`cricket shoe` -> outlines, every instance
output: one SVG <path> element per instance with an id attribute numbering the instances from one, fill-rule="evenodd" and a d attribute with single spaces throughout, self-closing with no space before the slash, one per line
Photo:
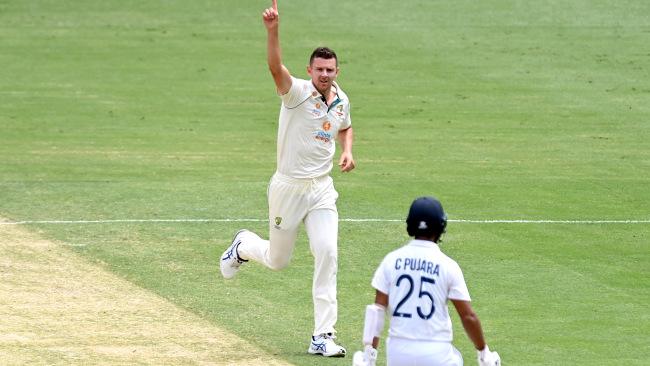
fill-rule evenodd
<path id="1" fill-rule="evenodd" d="M 239 267 L 244 263 L 249 261 L 245 260 L 240 257 L 237 250 L 240 244 L 242 243 L 241 238 L 241 234 L 248 231 L 244 229 L 237 232 L 234 236 L 231 244 L 226 251 L 222 254 L 220 262 L 220 269 L 222 274 L 225 279 L 230 279 L 234 277 L 239 270 Z"/>
<path id="2" fill-rule="evenodd" d="M 331 333 L 325 333 L 317 336 L 313 336 L 307 353 L 316 355 L 320 354 L 326 357 L 345 357 L 346 353 L 345 348 L 335 343 L 334 340 L 336 337 Z"/>

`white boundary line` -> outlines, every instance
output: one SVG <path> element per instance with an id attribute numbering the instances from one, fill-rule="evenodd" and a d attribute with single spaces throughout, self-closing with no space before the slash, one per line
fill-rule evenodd
<path id="1" fill-rule="evenodd" d="M 5 225 L 53 224 L 57 225 L 74 224 L 101 224 L 124 223 L 209 223 L 232 222 L 265 222 L 269 221 L 265 219 L 245 218 L 228 218 L 226 219 L 125 219 L 91 220 L 31 220 L 4 222 L 0 222 L 0 226 Z M 503 220 L 499 219 L 487 220 L 451 219 L 448 222 L 457 223 L 488 224 L 584 224 L 650 224 L 650 219 L 646 220 L 525 220 L 521 219 L 513 220 Z M 343 218 L 338 221 L 345 222 L 375 222 L 379 223 L 396 222 L 405 222 L 405 219 L 388 219 L 366 218 L 355 219 L 353 218 Z"/>

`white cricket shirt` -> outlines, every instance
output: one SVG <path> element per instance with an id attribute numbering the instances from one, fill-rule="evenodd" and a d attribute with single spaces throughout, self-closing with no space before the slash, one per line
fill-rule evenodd
<path id="1" fill-rule="evenodd" d="M 412 240 L 406 245 L 388 254 L 377 269 L 372 281 L 372 286 L 381 292 L 389 295 L 389 306 L 387 312 L 391 318 L 390 323 L 389 336 L 413 340 L 451 342 L 453 338 L 452 325 L 447 306 L 448 299 L 471 301 L 470 296 L 460 267 L 454 260 L 442 253 L 437 244 L 430 241 Z"/>
<path id="2" fill-rule="evenodd" d="M 335 149 L 335 140 L 340 130 L 351 127 L 350 106 L 347 95 L 334 83 L 333 87 L 338 97 L 328 106 L 323 100 L 322 96 L 316 89 L 310 80 L 299 79 L 292 77 L 292 84 L 290 90 L 285 94 L 281 96 L 282 103 L 279 120 L 277 143 L 277 171 L 282 174 L 294 178 L 315 178 L 329 174 L 332 168 Z"/>

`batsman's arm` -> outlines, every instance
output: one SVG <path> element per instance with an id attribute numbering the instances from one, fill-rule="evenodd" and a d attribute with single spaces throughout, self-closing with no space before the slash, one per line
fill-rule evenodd
<path id="1" fill-rule="evenodd" d="M 272 7 L 265 9 L 263 13 L 263 18 L 264 24 L 267 30 L 267 60 L 270 72 L 274 80 L 279 94 L 282 95 L 286 94 L 289 90 L 292 83 L 291 76 L 288 70 L 282 63 L 281 52 L 279 37 L 279 14 L 277 4 L 277 0 L 273 0 Z"/>
<path id="2" fill-rule="evenodd" d="M 388 308 L 389 300 L 389 295 L 380 291 L 376 290 L 375 303 L 377 305 L 386 309 Z M 376 349 L 378 348 L 380 338 L 378 336 L 373 338 L 372 343 L 372 347 Z"/>
<path id="3" fill-rule="evenodd" d="M 355 352 L 353 356 L 353 366 L 375 366 L 378 354 L 377 349 L 380 339 L 379 337 L 384 328 L 385 312 L 388 305 L 388 295 L 377 290 L 376 292 L 375 303 L 366 307 L 363 337 L 364 350 Z"/>
<path id="4" fill-rule="evenodd" d="M 470 302 L 468 301 L 450 299 L 458 313 L 465 331 L 477 350 L 483 350 L 486 346 L 480 321 L 473 309 Z"/>

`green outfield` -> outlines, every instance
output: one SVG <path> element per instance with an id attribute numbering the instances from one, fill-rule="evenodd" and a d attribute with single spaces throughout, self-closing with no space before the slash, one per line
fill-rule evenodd
<path id="1" fill-rule="evenodd" d="M 650 249 L 650 3 L 643 0 L 523 1 L 519 0 L 453 1 L 349 1 L 317 2 L 280 0 L 281 38 L 285 65 L 297 76 L 304 76 L 309 53 L 320 44 L 336 49 L 341 63 L 340 84 L 351 98 L 357 169 L 348 175 L 333 171 L 341 219 L 377 219 L 381 221 L 341 221 L 339 245 L 339 340 L 351 352 L 361 347 L 364 306 L 373 300 L 370 277 L 385 254 L 408 240 L 402 220 L 413 197 L 431 194 L 441 199 L 451 220 L 442 249 L 460 263 L 491 348 L 499 352 L 505 365 L 646 365 L 650 356 Z M 276 127 L 279 102 L 265 62 L 266 36 L 260 13 L 271 1 L 24 1 L 0 0 L 0 216 L 55 240 L 94 263 L 236 335 L 280 359 L 296 365 L 350 365 L 351 357 L 330 360 L 306 354 L 312 328 L 311 277 L 313 263 L 303 230 L 290 267 L 278 273 L 249 263 L 233 282 L 221 279 L 217 260 L 236 230 L 246 226 L 267 237 L 266 185 L 275 168 Z M 455 317 L 455 343 L 471 366 L 476 354 Z M 50 220 L 85 221 L 74 223 L 37 223 Z M 532 220 L 491 224 L 490 220 Z M 386 365 L 382 347 L 379 365 Z"/>

